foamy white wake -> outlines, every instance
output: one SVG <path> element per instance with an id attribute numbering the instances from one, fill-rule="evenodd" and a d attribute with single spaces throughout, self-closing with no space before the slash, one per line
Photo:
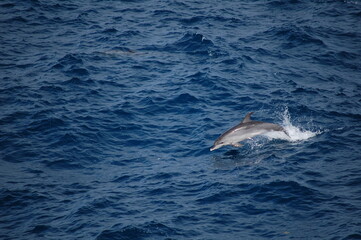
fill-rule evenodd
<path id="1" fill-rule="evenodd" d="M 268 138 L 273 139 L 281 139 L 294 142 L 299 141 L 306 140 L 315 136 L 321 133 L 321 131 L 313 131 L 302 129 L 304 128 L 294 126 L 291 122 L 291 118 L 288 110 L 287 107 L 282 115 L 283 119 L 282 127 L 283 126 L 286 131 L 289 135 L 289 137 L 285 134 L 282 132 L 273 132 L 265 134 Z"/>

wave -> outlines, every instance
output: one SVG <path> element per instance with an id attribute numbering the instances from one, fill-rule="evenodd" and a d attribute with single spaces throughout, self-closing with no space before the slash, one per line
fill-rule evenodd
<path id="1" fill-rule="evenodd" d="M 114 229 L 109 230 L 105 230 L 96 238 L 97 240 L 118 239 L 140 239 L 153 237 L 156 239 L 160 239 L 164 237 L 168 237 L 174 235 L 180 235 L 176 229 L 167 226 L 163 224 L 154 222 L 150 222 L 150 223 L 139 226 L 130 225 L 125 227 L 119 228 L 121 226 L 115 226 Z"/>
<path id="2" fill-rule="evenodd" d="M 202 55 L 215 57 L 220 56 L 225 54 L 217 47 L 215 45 L 212 41 L 207 38 L 202 34 L 198 33 L 193 33 L 187 32 L 182 38 L 172 43 L 169 43 L 164 46 L 150 46 L 143 49 L 144 50 L 163 51 L 179 53 L 185 53 L 195 55 Z"/>

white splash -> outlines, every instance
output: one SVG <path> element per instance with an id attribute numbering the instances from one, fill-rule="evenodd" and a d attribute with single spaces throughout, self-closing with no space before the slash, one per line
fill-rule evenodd
<path id="1" fill-rule="evenodd" d="M 287 133 L 288 133 L 289 137 L 284 133 L 282 132 L 273 132 L 265 134 L 268 138 L 273 139 L 281 139 L 293 142 L 301 141 L 306 140 L 315 136 L 321 133 L 321 131 L 313 131 L 302 129 L 304 128 L 294 126 L 291 122 L 291 118 L 288 110 L 287 107 L 282 115 L 283 119 L 282 127 L 283 126 Z"/>

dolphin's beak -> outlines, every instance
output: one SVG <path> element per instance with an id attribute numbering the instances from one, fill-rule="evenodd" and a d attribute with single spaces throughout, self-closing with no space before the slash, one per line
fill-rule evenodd
<path id="1" fill-rule="evenodd" d="M 210 150 L 211 151 L 213 151 L 221 147 L 219 145 L 215 145 L 211 147 Z"/>

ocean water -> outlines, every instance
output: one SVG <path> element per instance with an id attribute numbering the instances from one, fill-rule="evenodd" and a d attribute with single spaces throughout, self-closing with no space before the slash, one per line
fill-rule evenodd
<path id="1" fill-rule="evenodd" d="M 33 0 L 19 1 L 1 0 L 0 8 L 0 239 L 128 239 L 341 239 L 361 239 L 361 2 L 357 0 L 297 0 L 181 1 L 145 0 L 103 1 L 81 0 L 77 1 Z M 280 124 L 286 128 L 292 138 L 276 134 L 247 140 L 242 148 L 224 147 L 210 153 L 213 142 L 221 133 L 240 122 L 246 113 L 254 110 L 253 119 Z"/>

